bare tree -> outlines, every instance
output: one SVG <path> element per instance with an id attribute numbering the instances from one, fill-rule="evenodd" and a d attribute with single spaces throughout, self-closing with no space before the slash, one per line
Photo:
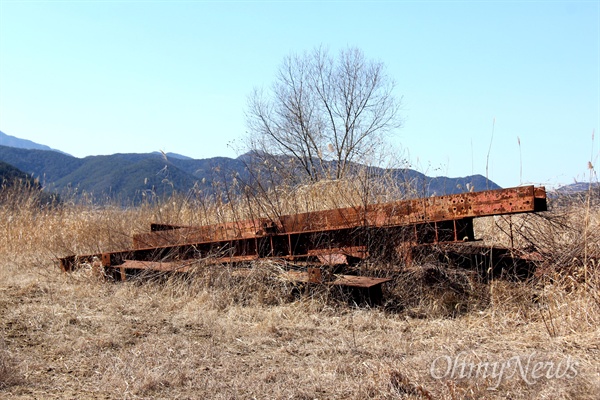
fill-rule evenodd
<path id="1" fill-rule="evenodd" d="M 369 163 L 384 146 L 386 136 L 401 125 L 399 110 L 401 101 L 393 96 L 395 82 L 386 75 L 382 62 L 367 60 L 361 50 L 354 48 L 344 49 L 335 59 L 324 48 L 317 48 L 311 52 L 300 55 L 290 55 L 283 60 L 272 86 L 268 91 L 255 89 L 248 99 L 247 120 L 248 130 L 248 143 L 255 156 L 262 157 L 283 173 L 291 173 L 295 176 L 302 175 L 312 181 L 327 179 L 340 179 L 346 176 L 354 163 Z"/>

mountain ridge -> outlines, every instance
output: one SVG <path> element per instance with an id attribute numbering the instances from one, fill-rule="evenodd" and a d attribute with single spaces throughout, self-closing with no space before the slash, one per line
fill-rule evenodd
<path id="1" fill-rule="evenodd" d="M 16 168 L 37 181 L 47 191 L 52 191 L 62 194 L 66 192 L 91 194 L 97 198 L 107 198 L 136 203 L 146 196 L 168 196 L 176 192 L 186 193 L 193 189 L 213 193 L 218 191 L 218 185 L 230 186 L 234 176 L 238 181 L 252 185 L 255 178 L 249 170 L 249 165 L 256 164 L 257 157 L 251 151 L 236 158 L 218 157 L 203 159 L 194 159 L 180 154 L 159 152 L 145 153 L 117 153 L 109 155 L 96 155 L 79 158 L 41 144 L 7 135 L 0 131 L 0 161 Z M 409 168 L 389 169 L 370 167 L 374 175 L 381 175 L 387 172 L 398 182 L 410 182 L 426 196 L 460 193 L 470 190 L 484 190 L 501 188 L 481 175 L 454 178 L 442 177 L 430 177 Z M 289 161 L 282 155 L 284 163 Z"/>
<path id="2" fill-rule="evenodd" d="M 13 166 L 39 180 L 46 190 L 62 193 L 69 190 L 90 193 L 100 197 L 108 196 L 127 201 L 139 202 L 145 195 L 162 196 L 169 195 L 175 192 L 186 192 L 196 189 L 212 192 L 219 184 L 231 184 L 230 180 L 234 175 L 240 182 L 252 182 L 253 178 L 249 172 L 247 154 L 237 158 L 217 157 L 199 160 L 165 156 L 161 153 L 120 153 L 79 158 L 52 151 L 23 149 L 4 146 L 0 146 L 0 160 Z M 409 169 L 393 169 L 391 174 L 400 182 L 413 182 L 417 188 L 423 188 L 424 196 L 450 194 L 468 191 L 472 187 L 476 190 L 496 189 L 501 187 L 479 175 L 455 178 L 441 177 L 429 177 L 417 171 Z M 379 174 L 387 170 L 374 168 L 375 173 Z"/>
<path id="3" fill-rule="evenodd" d="M 56 149 L 54 149 L 46 145 L 40 144 L 27 139 L 20 138 L 6 134 L 0 130 L 0 145 L 3 146 L 33 150 L 39 150 L 54 151 L 67 155 L 69 154 Z"/>

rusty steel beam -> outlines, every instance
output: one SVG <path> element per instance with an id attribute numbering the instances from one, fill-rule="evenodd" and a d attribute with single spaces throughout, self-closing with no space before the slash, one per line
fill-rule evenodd
<path id="1" fill-rule="evenodd" d="M 196 227 L 182 227 L 153 224 L 152 232 L 137 234 L 133 237 L 135 249 L 197 243 L 205 243 L 259 237 L 277 234 L 302 234 L 343 230 L 361 227 L 380 228 L 453 221 L 485 216 L 544 211 L 547 209 L 545 187 L 526 186 L 513 188 L 416 199 L 374 205 L 351 207 L 281 216 L 276 222 L 265 218 Z"/>
<path id="2" fill-rule="evenodd" d="M 543 211 L 547 211 L 545 187 L 526 186 L 513 188 L 416 199 L 382 204 L 344 208 L 290 215 L 281 217 L 278 225 L 283 233 L 300 233 L 329 231 L 361 226 L 376 227 L 388 227 L 424 223 L 431 223 L 493 215 L 514 214 L 519 213 Z"/>
<path id="3" fill-rule="evenodd" d="M 350 289 L 350 293 L 355 303 L 366 303 L 372 306 L 381 304 L 383 297 L 382 285 L 393 280 L 390 278 L 377 278 L 361 276 L 347 275 L 338 275 L 328 274 L 327 271 L 323 271 L 319 268 L 308 268 L 307 272 L 295 271 L 288 271 L 282 274 L 281 278 L 298 284 L 299 283 L 307 285 L 324 285 L 332 287 L 336 286 Z"/>
<path id="4" fill-rule="evenodd" d="M 163 224 L 153 224 L 149 233 L 138 234 L 133 237 L 133 249 L 92 255 L 63 257 L 60 261 L 61 268 L 66 271 L 71 270 L 77 263 L 86 262 L 99 258 L 105 268 L 117 267 L 128 261 L 153 262 L 166 262 L 205 258 L 208 263 L 235 263 L 264 258 L 276 258 L 295 261 L 319 262 L 326 264 L 346 263 L 350 260 L 363 258 L 381 249 L 382 244 L 372 245 L 376 239 L 383 238 L 384 246 L 391 243 L 402 252 L 402 247 L 432 243 L 448 243 L 475 240 L 473 228 L 473 217 L 543 211 L 547 210 L 544 187 L 527 186 L 514 188 L 425 198 L 359 207 L 352 207 L 282 216 L 275 221 L 264 218 L 231 222 L 198 227 L 185 227 Z"/>
<path id="5" fill-rule="evenodd" d="M 133 237 L 133 247 L 136 249 L 193 243 L 203 243 L 252 238 L 270 233 L 272 224 L 270 220 L 263 218 L 264 219 L 246 220 L 196 227 L 156 224 L 151 224 L 151 232 L 147 233 L 135 234 Z"/>
<path id="6" fill-rule="evenodd" d="M 390 278 L 375 278 L 362 276 L 346 275 L 332 275 L 330 279 L 323 279 L 317 271 L 318 269 L 309 268 L 308 272 L 296 271 L 288 271 L 283 274 L 282 278 L 297 282 L 312 283 L 321 283 L 333 286 L 344 286 L 362 288 L 368 289 L 374 287 L 393 280 Z"/>

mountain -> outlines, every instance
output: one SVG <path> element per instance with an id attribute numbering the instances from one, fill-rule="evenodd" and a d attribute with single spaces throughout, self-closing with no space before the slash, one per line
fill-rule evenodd
<path id="1" fill-rule="evenodd" d="M 27 184 L 34 186 L 36 185 L 35 180 L 30 176 L 24 172 L 13 166 L 5 162 L 0 161 L 0 185 L 5 186 L 12 186 L 15 182 L 20 181 L 24 182 Z"/>
<path id="2" fill-rule="evenodd" d="M 21 201 L 19 194 L 24 194 L 29 201 L 33 200 L 39 207 L 51 206 L 59 204 L 61 200 L 58 194 L 51 192 L 45 192 L 39 182 L 29 175 L 15 167 L 0 160 L 0 203 L 4 206 L 8 205 L 9 207 L 17 202 Z M 16 190 L 11 190 L 16 187 Z"/>
<path id="3" fill-rule="evenodd" d="M 96 200 L 106 199 L 117 200 L 125 204 L 138 203 L 144 198 L 168 196 L 175 192 L 186 193 L 192 189 L 201 190 L 205 193 L 213 193 L 219 187 L 231 186 L 235 175 L 238 182 L 252 183 L 252 177 L 247 167 L 252 161 L 252 155 L 246 154 L 235 159 L 224 157 L 197 160 L 160 153 L 138 154 L 116 154 L 78 158 L 54 151 L 28 149 L 0 146 L 0 160 L 17 168 L 38 180 L 46 191 L 86 193 L 94 195 Z M 497 189 L 499 186 L 480 175 L 469 176 L 464 178 L 430 177 L 411 169 L 396 169 L 390 171 L 392 178 L 400 182 L 409 182 L 426 196 L 458 193 L 467 191 L 472 187 L 476 190 Z M 372 175 L 384 174 L 387 170 L 372 168 Z"/>
<path id="4" fill-rule="evenodd" d="M 81 193 L 93 194 L 97 200 L 105 198 L 116 199 L 125 203 L 137 203 L 147 196 L 167 196 L 175 192 L 187 192 L 199 184 L 211 189 L 211 182 L 228 178 L 219 172 L 222 167 L 223 171 L 243 170 L 243 163 L 227 158 L 220 158 L 201 160 L 165 157 L 162 153 L 138 154 L 116 154 L 78 158 L 57 152 L 44 150 L 31 150 L 4 146 L 0 146 L 0 160 L 12 165 L 38 179 L 46 190 L 62 193 L 76 190 Z"/>
<path id="5" fill-rule="evenodd" d="M 42 150 L 32 150 L 12 147 L 0 146 L 0 160 L 12 165 L 21 170 L 36 177 L 45 186 L 73 172 L 83 165 L 84 161 L 69 155 L 54 151 Z"/>
<path id="6" fill-rule="evenodd" d="M 6 134 L 0 131 L 0 145 L 5 146 L 17 148 L 41 150 L 54 151 L 66 154 L 58 150 L 53 149 L 48 146 L 36 143 L 30 140 L 22 139 L 12 136 Z"/>
<path id="7" fill-rule="evenodd" d="M 175 153 L 169 152 L 165 153 L 156 151 L 151 154 L 165 155 L 168 158 L 174 158 L 188 160 L 192 160 L 192 158 L 187 156 Z"/>
<path id="8" fill-rule="evenodd" d="M 587 192 L 591 189 L 593 191 L 598 191 L 600 188 L 600 182 L 592 182 L 591 184 L 588 182 L 576 182 L 571 184 L 563 186 L 557 189 L 556 188 L 556 192 L 560 194 L 574 194 L 578 193 Z"/>

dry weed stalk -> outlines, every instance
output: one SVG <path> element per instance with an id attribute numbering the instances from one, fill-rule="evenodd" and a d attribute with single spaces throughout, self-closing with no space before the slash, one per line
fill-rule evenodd
<path id="1" fill-rule="evenodd" d="M 3 343 L 4 339 L 0 337 L 2 340 L 0 348 L 0 391 L 11 386 L 19 384 L 21 381 L 21 377 L 15 362 L 6 349 Z"/>
<path id="2" fill-rule="evenodd" d="M 280 192 L 276 209 L 260 204 L 260 198 L 231 197 L 229 202 L 198 193 L 128 208 L 63 200 L 62 207 L 41 208 L 26 196 L 9 207 L 0 203 L 0 218 L 12 224 L 0 233 L 0 384 L 0 397 L 15 398 L 253 398 L 428 398 L 595 398 L 600 388 L 598 384 L 597 345 L 599 339 L 598 268 L 593 262 L 597 249 L 598 208 L 591 203 L 587 224 L 580 203 L 551 211 L 550 217 L 513 217 L 513 221 L 490 219 L 485 243 L 510 243 L 510 236 L 502 232 L 512 229 L 515 247 L 532 245 L 545 256 L 540 276 L 528 282 L 496 280 L 489 288 L 467 272 L 429 263 L 397 275 L 400 265 L 370 264 L 357 267 L 376 276 L 395 275 L 395 281 L 385 289 L 388 303 L 381 309 L 351 308 L 336 292 L 323 289 L 296 296 L 297 288 L 279 278 L 282 266 L 273 262 L 255 263 L 247 270 L 198 263 L 188 274 L 147 276 L 117 284 L 107 284 L 92 277 L 90 270 L 66 275 L 53 269 L 52 259 L 71 253 L 92 253 L 128 247 L 131 234 L 147 230 L 150 222 L 197 225 L 282 212 L 365 203 L 359 182 L 326 182 L 314 187 L 295 187 L 290 193 Z M 516 378 L 501 382 L 497 391 L 488 391 L 489 382 L 480 380 L 432 379 L 429 368 L 432 359 L 440 355 L 453 356 L 464 350 L 493 360 L 537 352 L 554 361 L 568 354 L 580 361 L 580 374 L 573 380 L 545 380 L 531 386 Z M 386 198 L 384 186 L 372 189 L 368 202 Z M 575 257 L 585 246 L 588 250 L 586 274 L 581 260 Z M 587 244 L 582 240 L 587 229 Z"/>

